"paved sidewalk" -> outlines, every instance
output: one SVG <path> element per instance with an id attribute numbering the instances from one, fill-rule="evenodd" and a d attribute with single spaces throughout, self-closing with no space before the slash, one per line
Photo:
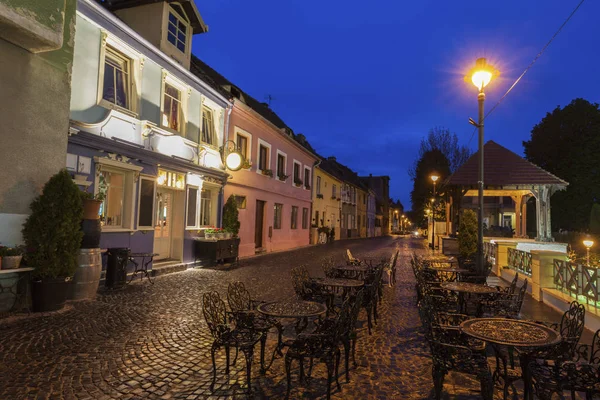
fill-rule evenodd
<path id="1" fill-rule="evenodd" d="M 210 355 L 211 338 L 202 314 L 201 298 L 204 292 L 216 290 L 224 297 L 230 282 L 241 280 L 255 297 L 266 300 L 283 299 L 293 294 L 289 272 L 295 266 L 305 263 L 312 276 L 322 276 L 320 261 L 327 256 L 335 256 L 341 263 L 344 249 L 349 248 L 357 256 L 387 257 L 396 249 L 400 250 L 397 287 L 385 289 L 379 323 L 370 337 L 364 325 L 360 330 L 356 356 L 359 367 L 350 371 L 351 383 L 345 383 L 343 361 L 340 367 L 341 392 L 334 390 L 333 397 L 339 399 L 420 399 L 432 397 L 431 363 L 415 304 L 414 279 L 409 261 L 412 251 L 425 252 L 422 241 L 398 236 L 368 239 L 350 240 L 246 259 L 235 270 L 196 269 L 158 277 L 154 285 L 135 283 L 120 292 L 98 295 L 96 300 L 70 303 L 65 310 L 51 314 L 14 317 L 0 321 L 0 399 L 170 399 L 243 398 L 245 377 L 243 354 L 227 378 L 224 374 L 224 350 L 219 353 L 216 391 L 212 395 L 208 389 L 212 378 Z M 254 398 L 285 398 L 286 388 L 283 360 L 278 359 L 264 376 L 258 372 L 258 348 L 253 371 Z M 325 367 L 316 363 L 310 386 L 298 385 L 297 362 L 291 398 L 325 398 Z M 466 376 L 450 375 L 444 384 L 450 398 L 463 399 L 478 398 L 479 383 Z M 268 349 L 273 349 L 275 335 L 268 343 Z"/>

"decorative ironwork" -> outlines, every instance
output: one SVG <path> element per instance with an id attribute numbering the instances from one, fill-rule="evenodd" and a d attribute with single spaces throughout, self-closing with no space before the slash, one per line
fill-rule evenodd
<path id="1" fill-rule="evenodd" d="M 261 304 L 257 308 L 262 314 L 278 317 L 300 318 L 313 317 L 319 316 L 326 312 L 327 308 L 326 306 L 320 303 L 308 301 L 283 301 L 279 302 L 274 302 Z"/>
<path id="2" fill-rule="evenodd" d="M 564 260 L 555 259 L 553 263 L 554 277 L 554 283 L 557 289 L 569 294 L 576 299 L 581 300 L 585 300 L 587 304 L 593 305 L 595 307 L 599 307 L 599 300 L 600 276 L 597 268 L 582 264 Z"/>
<path id="3" fill-rule="evenodd" d="M 521 250 L 510 248 L 508 250 L 508 264 L 509 268 L 516 270 L 529 276 L 531 276 L 532 254 Z"/>
<path id="4" fill-rule="evenodd" d="M 561 342 L 561 337 L 559 333 L 550 328 L 538 323 L 520 320 L 501 318 L 477 318 L 465 321 L 460 326 L 462 331 L 469 335 L 484 341 L 492 342 L 496 344 L 519 347 L 534 347 L 549 346 Z"/>
<path id="5" fill-rule="evenodd" d="M 493 287 L 480 284 L 476 284 L 467 282 L 446 282 L 441 285 L 442 288 L 453 291 L 471 293 L 479 294 L 483 294 L 496 293 L 496 289 Z"/>

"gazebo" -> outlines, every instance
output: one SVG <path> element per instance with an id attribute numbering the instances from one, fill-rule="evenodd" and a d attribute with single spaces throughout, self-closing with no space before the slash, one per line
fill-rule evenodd
<path id="1" fill-rule="evenodd" d="M 551 230 L 551 212 L 550 201 L 551 195 L 557 191 L 565 189 L 569 183 L 546 171 L 493 141 L 489 141 L 483 146 L 484 156 L 484 197 L 509 196 L 515 203 L 515 212 L 516 220 L 515 233 L 517 237 L 525 237 L 527 230 L 526 221 L 527 201 L 530 196 L 534 196 L 536 200 L 537 241 L 553 241 Z M 450 232 L 450 224 L 456 226 L 462 196 L 478 196 L 478 152 L 470 157 L 460 168 L 445 181 L 449 198 L 446 204 L 446 218 L 447 232 Z"/>

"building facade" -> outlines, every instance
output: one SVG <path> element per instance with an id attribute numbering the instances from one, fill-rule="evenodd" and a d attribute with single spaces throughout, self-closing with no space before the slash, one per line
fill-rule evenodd
<path id="1" fill-rule="evenodd" d="M 342 181 L 330 173 L 326 172 L 321 165 L 325 161 L 321 161 L 314 170 L 314 180 L 313 213 L 311 222 L 314 227 L 320 227 L 325 226 L 334 229 L 334 237 L 337 241 L 341 235 L 340 224 L 341 202 L 341 195 Z"/>
<path id="2" fill-rule="evenodd" d="M 362 182 L 370 189 L 371 189 L 375 192 L 377 201 L 377 214 L 381 222 L 377 224 L 380 225 L 382 235 L 386 235 L 390 233 L 390 219 L 389 204 L 390 200 L 389 195 L 389 176 L 378 176 L 368 175 L 370 176 L 361 177 Z"/>
<path id="3" fill-rule="evenodd" d="M 357 187 L 357 224 L 358 236 L 362 238 L 367 237 L 367 197 L 368 193 L 364 187 Z"/>
<path id="4" fill-rule="evenodd" d="M 224 131 L 230 106 L 228 98 L 189 71 L 192 36 L 207 30 L 192 0 L 176 3 L 148 1 L 131 2 L 121 1 L 100 4 L 91 0 L 79 0 L 78 4 L 71 102 L 71 124 L 66 166 L 75 174 L 75 181 L 91 193 L 104 197 L 100 213 L 102 227 L 101 248 L 128 247 L 134 252 L 156 252 L 155 262 L 165 266 L 190 264 L 194 262 L 193 241 L 208 227 L 220 226 L 224 184 L 227 178 L 219 151 L 224 141 Z"/>
<path id="5" fill-rule="evenodd" d="M 0 1 L 0 43 L 2 87 L 0 91 L 0 115 L 3 121 L 0 136 L 2 154 L 0 164 L 0 244 L 7 246 L 22 244 L 21 228 L 30 211 L 29 206 L 49 178 L 64 167 L 67 150 L 67 134 L 69 126 L 69 115 L 71 72 L 73 57 L 73 37 L 75 22 L 76 0 L 18 1 Z"/>
<path id="6" fill-rule="evenodd" d="M 366 231 L 367 237 L 372 237 L 376 236 L 376 228 L 375 230 L 376 222 L 376 198 L 375 193 L 372 189 L 368 189 L 367 194 L 367 208 L 366 212 L 367 224 L 367 229 Z"/>
<path id="7" fill-rule="evenodd" d="M 393 199 L 390 199 L 389 212 L 389 225 L 390 223 L 389 229 L 390 233 L 398 233 L 403 229 L 402 222 L 402 218 L 404 215 L 404 208 L 402 204 L 399 200 L 394 202 Z"/>

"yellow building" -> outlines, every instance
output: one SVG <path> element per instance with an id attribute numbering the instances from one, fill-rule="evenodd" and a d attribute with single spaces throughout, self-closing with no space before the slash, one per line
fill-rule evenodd
<path id="1" fill-rule="evenodd" d="M 356 204 L 357 220 L 357 228 L 359 235 L 359 237 L 363 238 L 367 237 L 367 200 L 368 192 L 362 188 L 357 187 L 357 200 Z"/>
<path id="2" fill-rule="evenodd" d="M 324 171 L 319 165 L 314 169 L 314 176 L 313 180 L 314 186 L 313 195 L 312 228 L 327 227 L 334 230 L 336 240 L 340 239 L 340 221 L 341 193 L 342 181 L 333 175 Z"/>

